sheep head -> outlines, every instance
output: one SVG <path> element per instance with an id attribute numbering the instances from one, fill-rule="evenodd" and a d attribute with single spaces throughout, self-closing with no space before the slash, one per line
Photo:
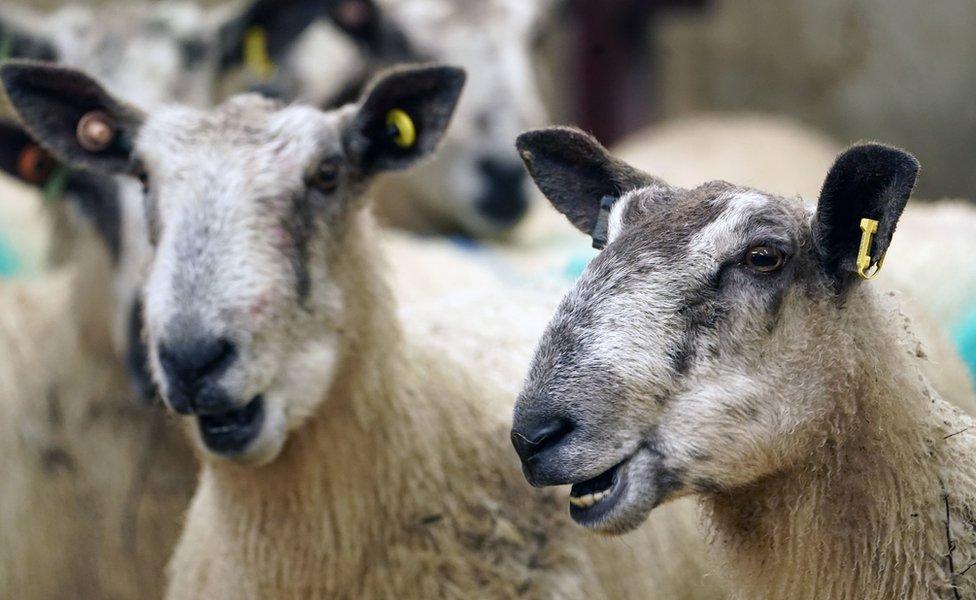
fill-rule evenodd
<path id="1" fill-rule="evenodd" d="M 115 99 L 96 82 L 78 71 L 29 63 L 9 63 L 0 68 L 0 77 L 27 128 L 53 155 L 75 167 L 136 176 L 145 183 L 147 227 L 153 250 L 144 290 L 146 334 L 152 371 L 165 401 L 175 411 L 196 418 L 200 443 L 208 453 L 251 463 L 269 462 L 279 453 L 289 433 L 307 420 L 326 395 L 343 342 L 348 287 L 355 284 L 355 275 L 335 276 L 344 260 L 344 237 L 362 209 L 364 187 L 379 173 L 406 168 L 433 153 L 448 124 L 464 83 L 464 71 L 446 66 L 403 67 L 380 74 L 357 103 L 327 113 L 304 105 L 287 106 L 254 94 L 235 97 L 212 110 L 168 106 L 145 114 Z M 104 148 L 92 151 L 78 142 L 78 122 L 94 112 L 110 118 L 115 136 Z"/>
<path id="2" fill-rule="evenodd" d="M 585 234 L 601 233 L 607 243 L 562 302 L 539 345 L 515 409 L 512 440 L 523 461 L 526 477 L 535 485 L 571 484 L 571 515 L 579 524 L 615 534 L 637 527 L 657 504 L 688 493 L 721 493 L 790 467 L 823 437 L 842 388 L 858 373 L 857 328 L 867 329 L 869 297 L 857 271 L 862 217 L 879 223 L 869 248 L 873 264 L 884 254 L 915 181 L 918 164 L 908 153 L 878 144 L 856 145 L 840 156 L 828 174 L 815 214 L 796 199 L 787 199 L 716 180 L 693 189 L 677 188 L 614 159 L 592 137 L 573 129 L 557 128 L 524 133 L 517 142 L 530 174 L 555 207 Z"/>
<path id="3" fill-rule="evenodd" d="M 512 0 L 411 0 L 407 2 L 376 0 L 336 0 L 328 9 L 329 22 L 347 35 L 359 51 L 365 71 L 404 62 L 432 61 L 459 65 L 479 76 L 471 78 L 443 144 L 444 151 L 417 169 L 382 180 L 378 195 L 381 213 L 402 214 L 400 200 L 406 192 L 411 200 L 408 218 L 417 216 L 436 228 L 461 231 L 478 236 L 502 236 L 520 223 L 530 207 L 531 187 L 510 144 L 520 131 L 544 124 L 546 117 L 537 83 L 532 54 L 550 13 L 547 2 Z M 316 65 L 320 55 L 310 47 L 294 54 L 292 64 L 297 77 L 307 80 L 299 87 L 309 91 L 321 86 L 308 79 L 321 75 L 321 70 L 302 65 Z M 362 72 L 351 73 L 343 88 L 334 83 L 334 96 L 314 98 L 328 105 L 339 105 L 360 89 Z M 387 196 L 394 201 L 392 207 L 383 202 Z"/>

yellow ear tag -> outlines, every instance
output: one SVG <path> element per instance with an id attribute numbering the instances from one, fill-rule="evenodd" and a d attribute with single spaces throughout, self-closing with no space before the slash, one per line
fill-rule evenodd
<path id="1" fill-rule="evenodd" d="M 856 265 L 858 275 L 866 280 L 874 279 L 880 272 L 884 262 L 884 254 L 879 258 L 875 266 L 873 271 L 870 271 L 872 260 L 870 253 L 873 238 L 877 231 L 879 225 L 878 221 L 866 218 L 862 218 L 860 222 L 860 227 L 862 231 L 862 235 Z"/>
<path id="2" fill-rule="evenodd" d="M 267 45 L 267 36 L 265 31 L 262 27 L 256 26 L 246 30 L 244 41 L 244 62 L 247 70 L 257 77 L 264 79 L 270 78 L 276 69 L 273 61 L 270 56 Z"/>
<path id="3" fill-rule="evenodd" d="M 416 143 L 416 129 L 413 121 L 409 115 L 401 109 L 395 108 L 388 112 L 386 118 L 386 123 L 389 133 L 393 139 L 394 143 L 401 148 L 410 148 Z"/>

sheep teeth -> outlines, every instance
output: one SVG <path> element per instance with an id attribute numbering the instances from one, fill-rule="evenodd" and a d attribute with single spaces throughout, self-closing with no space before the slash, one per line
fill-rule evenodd
<path id="1" fill-rule="evenodd" d="M 587 508 L 594 505 L 599 502 L 604 498 L 609 495 L 609 490 L 605 490 L 603 491 L 597 492 L 580 496 L 570 496 L 569 500 L 572 505 L 582 508 Z"/>

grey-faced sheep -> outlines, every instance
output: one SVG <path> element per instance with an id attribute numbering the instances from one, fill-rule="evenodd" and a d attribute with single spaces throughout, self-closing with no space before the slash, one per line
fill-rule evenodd
<path id="1" fill-rule="evenodd" d="M 0 72 L 10 98 L 25 122 L 54 153 L 77 165 L 114 172 L 145 171 L 149 192 L 148 214 L 155 250 L 146 285 L 146 323 L 153 372 L 168 405 L 187 418 L 205 463 L 181 541 L 170 565 L 171 597 L 365 596 L 432 597 L 574 597 L 609 595 L 617 597 L 696 597 L 716 591 L 686 530 L 694 523 L 684 511 L 658 521 L 626 544 L 581 539 L 556 512 L 552 494 L 528 494 L 506 449 L 506 394 L 476 376 L 475 369 L 403 335 L 383 280 L 373 227 L 362 196 L 369 179 L 382 171 L 403 168 L 431 152 L 446 127 L 461 88 L 463 72 L 448 67 L 421 67 L 390 72 L 373 84 L 361 102 L 326 114 L 305 106 L 286 106 L 252 95 L 235 97 L 212 111 L 167 107 L 147 115 L 118 102 L 80 72 L 29 64 L 7 64 Z M 100 152 L 87 152 L 76 141 L 75 124 L 93 109 L 106 111 L 120 127 L 113 143 Z M 398 109 L 414 122 L 415 137 L 387 122 Z M 658 553 L 659 567 L 648 572 L 637 566 Z"/>
<path id="2" fill-rule="evenodd" d="M 594 139 L 574 129 L 555 128 L 523 134 L 517 144 L 535 181 L 556 207 L 580 230 L 606 240 L 606 246 L 564 300 L 541 341 L 516 408 L 512 436 L 529 480 L 537 485 L 570 484 L 571 515 L 579 524 L 613 534 L 636 528 L 657 507 L 682 496 L 697 495 L 703 503 L 709 542 L 742 598 L 961 598 L 976 594 L 976 580 L 968 570 L 976 560 L 976 492 L 973 419 L 941 399 L 921 372 L 922 359 L 902 351 L 903 333 L 886 298 L 857 274 L 871 274 L 887 247 L 915 181 L 918 163 L 903 151 L 876 144 L 854 146 L 839 157 L 828 173 L 815 213 L 798 201 L 716 181 L 690 189 L 674 186 L 611 157 Z"/>
<path id="3" fill-rule="evenodd" d="M 612 148 L 614 155 L 641 169 L 649 169 L 671 183 L 690 187 L 708 178 L 731 181 L 783 195 L 815 199 L 822 183 L 818 176 L 829 168 L 842 146 L 822 133 L 789 118 L 755 114 L 716 113 L 684 117 L 636 132 Z M 946 331 L 953 333 L 976 308 L 972 300 L 976 295 L 976 270 L 958 268 L 961 257 L 976 255 L 976 210 L 971 201 L 942 199 L 915 203 L 907 207 L 899 222 L 900 233 L 888 250 L 885 275 L 879 282 L 889 288 L 906 292 L 925 313 L 925 318 L 936 322 Z M 931 345 L 948 349 L 946 343 L 933 339 Z"/>

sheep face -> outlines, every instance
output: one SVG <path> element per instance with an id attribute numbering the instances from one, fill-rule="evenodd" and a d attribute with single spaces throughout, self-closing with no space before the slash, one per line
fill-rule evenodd
<path id="1" fill-rule="evenodd" d="M 49 60 L 85 69 L 100 79 L 114 93 L 139 106 L 149 108 L 168 102 L 202 106 L 211 104 L 219 75 L 242 62 L 242 38 L 249 28 L 258 27 L 265 31 L 273 57 L 282 54 L 309 20 L 293 19 L 294 15 L 322 11 L 320 0 L 293 0 L 270 7 L 271 0 L 258 0 L 242 5 L 234 3 L 206 12 L 194 3 L 175 2 L 101 8 L 72 4 L 45 16 L 23 8 L 8 6 L 0 8 L 0 25 L 10 56 Z M 49 156 L 41 166 L 45 173 L 24 172 L 25 164 L 37 172 L 38 164 L 20 159 L 36 153 L 29 138 L 14 124 L 0 124 L 0 160 L 3 170 L 29 184 L 51 189 L 52 177 L 62 177 L 62 202 L 57 205 L 77 233 L 91 230 L 104 241 L 110 260 L 101 261 L 112 269 L 106 276 L 113 284 L 108 315 L 113 350 L 127 363 L 141 398 L 153 399 L 155 390 L 146 370 L 140 304 L 142 277 L 151 254 L 145 230 L 142 187 L 132 177 L 109 177 L 72 169 L 62 174 Z"/>
<path id="2" fill-rule="evenodd" d="M 145 288 L 146 329 L 152 368 L 165 400 L 178 412 L 197 415 L 201 445 L 210 451 L 263 463 L 278 454 L 288 431 L 300 425 L 326 393 L 337 356 L 345 311 L 343 290 L 336 284 L 333 266 L 342 248 L 341 235 L 359 188 L 344 159 L 341 132 L 350 115 L 343 113 L 324 114 L 307 107 L 284 108 L 256 96 L 241 96 L 205 114 L 182 109 L 158 111 L 145 123 L 136 151 L 150 179 L 149 211 L 152 235 L 158 240 Z"/>
<path id="3" fill-rule="evenodd" d="M 470 81 L 439 155 L 418 169 L 383 180 L 379 196 L 399 200 L 406 192 L 413 201 L 408 206 L 423 213 L 426 220 L 441 228 L 460 229 L 478 236 L 498 236 L 519 223 L 529 208 L 530 186 L 511 143 L 519 133 L 546 121 L 531 60 L 533 33 L 544 12 L 543 2 L 525 2 L 521 0 L 417 0 L 403 1 L 343 0 L 331 12 L 332 22 L 345 30 L 364 51 L 369 65 L 424 61 L 458 64 L 479 75 Z M 319 54 L 310 52 L 302 60 L 317 61 Z"/>
<path id="4" fill-rule="evenodd" d="M 593 139 L 575 130 L 554 129 L 524 134 L 518 143 L 530 172 L 554 205 L 581 229 L 602 236 L 602 222 L 607 222 L 607 244 L 563 301 L 541 341 L 516 407 L 512 438 L 530 482 L 537 485 L 573 484 L 570 499 L 573 519 L 585 526 L 614 534 L 635 528 L 660 503 L 688 493 L 718 493 L 743 486 L 788 467 L 803 456 L 829 426 L 838 385 L 852 378 L 857 359 L 845 314 L 864 302 L 854 276 L 862 216 L 881 222 L 871 250 L 875 259 L 883 253 L 914 182 L 917 163 L 905 152 L 878 145 L 856 146 L 840 157 L 829 175 L 815 216 L 796 201 L 716 181 L 689 190 L 674 187 L 610 158 Z M 608 214 L 601 215 L 600 202 L 605 196 L 619 197 Z"/>
<path id="5" fill-rule="evenodd" d="M 165 402 L 177 412 L 193 416 L 202 448 L 215 455 L 252 463 L 264 463 L 276 457 L 289 433 L 313 414 L 326 395 L 343 342 L 349 296 L 355 293 L 358 274 L 343 256 L 344 238 L 361 207 L 363 187 L 377 173 L 404 168 L 433 152 L 450 119 L 465 78 L 462 69 L 433 66 L 396 69 L 379 76 L 360 103 L 327 113 L 305 106 L 285 106 L 256 95 L 238 96 L 209 111 L 184 107 L 164 107 L 147 115 L 118 101 L 87 76 L 71 69 L 16 62 L 0 66 L 0 77 L 21 119 L 49 150 L 75 167 L 138 175 L 145 182 L 147 230 L 154 249 L 144 289 L 144 316 L 151 368 Z M 93 115 L 115 133 L 94 150 L 83 124 Z"/>

